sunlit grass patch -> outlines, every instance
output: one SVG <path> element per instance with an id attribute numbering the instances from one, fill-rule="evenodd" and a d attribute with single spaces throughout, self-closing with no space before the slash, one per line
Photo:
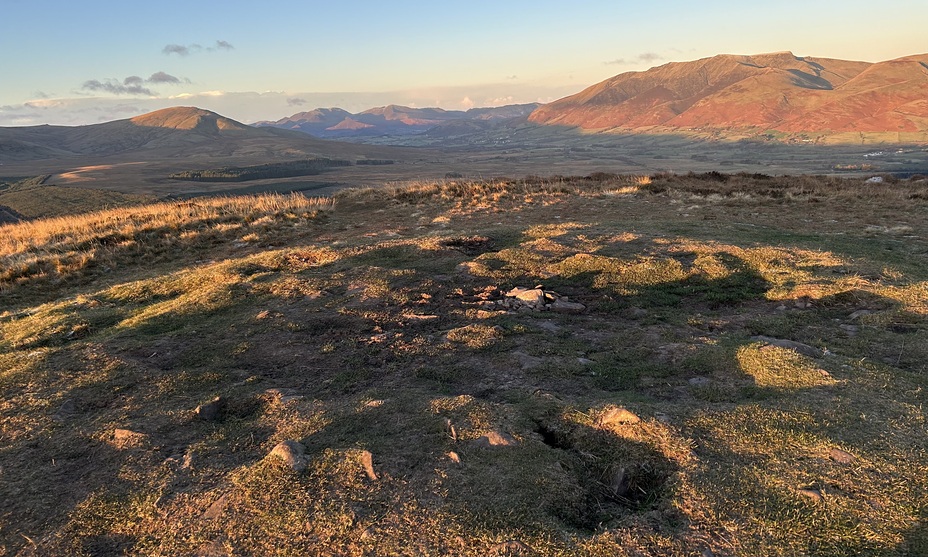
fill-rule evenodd
<path id="1" fill-rule="evenodd" d="M 546 238 L 551 238 L 563 236 L 573 231 L 585 229 L 589 225 L 572 222 L 564 222 L 566 223 L 538 225 L 528 228 L 524 234 L 528 237 L 537 239 Z"/>
<path id="2" fill-rule="evenodd" d="M 480 349 L 487 348 L 494 345 L 503 338 L 503 333 L 500 327 L 480 324 L 473 324 L 455 328 L 446 333 L 446 338 L 453 343 L 459 343 L 473 349 Z"/>
<path id="3" fill-rule="evenodd" d="M 736 358 L 743 372 L 754 379 L 755 384 L 760 387 L 767 387 L 781 389 L 798 389 L 831 384 L 835 382 L 826 371 L 816 366 L 814 362 L 808 358 L 800 355 L 793 350 L 757 343 L 739 348 Z"/>

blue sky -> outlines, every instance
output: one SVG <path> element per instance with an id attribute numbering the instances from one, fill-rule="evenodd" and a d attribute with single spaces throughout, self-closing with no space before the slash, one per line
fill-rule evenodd
<path id="1" fill-rule="evenodd" d="M 707 1 L 485 1 L 429 2 L 407 1 L 204 1 L 0 0 L 0 125 L 85 124 L 131 116 L 166 106 L 197 105 L 245 122 L 277 118 L 319 106 L 338 106 L 353 111 L 391 103 L 452 109 L 554 100 L 622 72 L 643 70 L 666 62 L 691 60 L 721 53 L 744 54 L 790 50 L 797 55 L 875 61 L 928 52 L 928 4 L 925 0 L 876 2 L 851 0 Z"/>

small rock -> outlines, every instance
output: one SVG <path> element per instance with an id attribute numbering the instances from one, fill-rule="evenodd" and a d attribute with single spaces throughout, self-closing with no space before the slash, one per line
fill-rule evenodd
<path id="1" fill-rule="evenodd" d="M 842 330 L 849 336 L 856 336 L 859 330 L 858 326 L 847 324 L 842 324 L 838 326 Z"/>
<path id="2" fill-rule="evenodd" d="M 873 313 L 871 310 L 863 309 L 855 311 L 848 316 L 848 320 L 855 320 L 859 318 Z"/>
<path id="3" fill-rule="evenodd" d="M 76 403 L 73 399 L 66 399 L 61 405 L 52 417 L 53 420 L 57 422 L 64 422 L 76 415 L 78 411 Z"/>
<path id="4" fill-rule="evenodd" d="M 629 310 L 629 314 L 632 318 L 636 319 L 640 319 L 646 317 L 648 313 L 646 309 L 636 307 Z"/>
<path id="5" fill-rule="evenodd" d="M 507 434 L 494 431 L 473 441 L 474 445 L 481 448 L 502 447 L 514 446 L 518 445 L 518 440 Z"/>
<path id="6" fill-rule="evenodd" d="M 820 490 L 812 488 L 803 488 L 796 490 L 799 494 L 816 502 L 820 502 L 823 501 L 823 496 Z"/>
<path id="7" fill-rule="evenodd" d="M 594 360 L 582 357 L 578 357 L 577 360 L 578 363 L 585 366 L 590 365 L 595 363 Z"/>
<path id="8" fill-rule="evenodd" d="M 545 330 L 549 332 L 556 333 L 562 330 L 561 326 L 556 323 L 556 322 L 548 320 L 537 320 L 532 323 L 539 328 Z"/>
<path id="9" fill-rule="evenodd" d="M 809 308 L 813 305 L 810 300 L 806 298 L 800 298 L 794 302 L 794 307 L 801 309 L 805 309 Z"/>
<path id="10" fill-rule="evenodd" d="M 369 479 L 373 481 L 377 481 L 378 477 L 373 467 L 372 454 L 370 451 L 365 450 L 361 451 L 360 460 L 365 472 Z"/>
<path id="11" fill-rule="evenodd" d="M 557 313 L 568 314 L 578 314 L 582 313 L 586 310 L 586 306 L 582 303 L 565 301 L 564 299 L 559 299 L 550 305 L 550 310 Z"/>
<path id="12" fill-rule="evenodd" d="M 626 467 L 617 467 L 611 475 L 611 479 L 608 485 L 609 490 L 612 497 L 622 498 L 627 495 L 629 488 L 629 483 L 626 479 Z"/>
<path id="13" fill-rule="evenodd" d="M 543 363 L 543 359 L 538 357 L 532 356 L 521 351 L 514 351 L 510 354 L 519 362 L 521 369 L 525 370 L 539 366 Z"/>
<path id="14" fill-rule="evenodd" d="M 782 339 L 778 339 L 761 335 L 751 337 L 751 340 L 764 342 L 770 345 L 792 350 L 803 355 L 814 358 L 819 358 L 823 356 L 823 351 L 802 343 L 794 341 Z"/>
<path id="15" fill-rule="evenodd" d="M 533 307 L 541 307 L 545 305 L 545 292 L 541 289 L 522 289 L 517 287 L 517 288 L 509 291 L 506 295 L 508 297 L 513 297 L 526 305 Z"/>
<path id="16" fill-rule="evenodd" d="M 228 500 L 228 495 L 223 495 L 212 503 L 208 509 L 203 513 L 202 518 L 209 520 L 215 520 L 219 518 L 227 506 Z"/>
<path id="17" fill-rule="evenodd" d="M 218 421 L 227 404 L 227 401 L 221 397 L 217 397 L 207 403 L 199 405 L 195 410 L 195 414 L 198 419 L 206 421 Z"/>
<path id="18" fill-rule="evenodd" d="M 856 461 L 856 457 L 853 455 L 847 452 L 837 448 L 832 448 L 829 452 L 829 458 L 837 463 L 847 465 L 851 464 Z"/>
<path id="19" fill-rule="evenodd" d="M 288 440 L 280 443 L 273 448 L 269 455 L 279 458 L 290 468 L 296 472 L 301 472 L 305 470 L 307 466 L 305 454 L 305 448 L 301 443 L 292 440 Z"/>
<path id="20" fill-rule="evenodd" d="M 688 383 L 693 386 L 705 386 L 711 383 L 713 381 L 706 377 L 693 377 L 688 380 Z"/>
<path id="21" fill-rule="evenodd" d="M 607 409 L 600 415 L 596 421 L 598 427 L 607 429 L 618 425 L 633 424 L 639 423 L 641 420 L 637 415 L 625 408 L 613 406 Z"/>
<path id="22" fill-rule="evenodd" d="M 870 184 L 874 184 L 883 183 L 884 179 L 880 176 L 876 176 L 869 178 L 864 182 Z"/>

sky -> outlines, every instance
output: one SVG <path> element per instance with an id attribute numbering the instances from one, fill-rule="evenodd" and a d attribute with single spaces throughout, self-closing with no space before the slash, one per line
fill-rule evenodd
<path id="1" fill-rule="evenodd" d="M 129 117 L 169 106 L 198 106 L 246 123 L 277 119 L 312 108 L 337 106 L 353 112 L 388 104 L 455 109 L 557 100 L 620 73 L 643 70 L 672 61 L 688 61 L 720 54 L 754 54 L 789 50 L 798 56 L 878 61 L 928 52 L 928 0 L 754 0 L 547 1 L 497 0 L 416 1 L 306 0 L 220 1 L 190 0 L 0 0 L 0 126 L 91 124 Z"/>

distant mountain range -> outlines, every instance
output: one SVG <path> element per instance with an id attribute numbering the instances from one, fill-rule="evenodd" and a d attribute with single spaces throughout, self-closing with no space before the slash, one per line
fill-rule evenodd
<path id="1" fill-rule="evenodd" d="M 255 127 L 269 127 L 303 132 L 321 138 L 345 138 L 363 136 L 402 135 L 420 133 L 452 123 L 469 122 L 492 122 L 526 117 L 539 107 L 539 103 L 532 103 L 486 108 L 476 108 L 465 111 L 447 110 L 436 108 L 415 108 L 393 105 L 375 108 L 354 114 L 339 108 L 318 108 L 310 111 L 300 112 L 273 122 L 265 121 L 254 123 Z"/>
<path id="2" fill-rule="evenodd" d="M 461 111 L 388 105 L 354 114 L 339 108 L 319 108 L 277 120 L 248 125 L 193 106 L 168 108 L 128 119 L 83 126 L 0 127 L 0 164 L 37 161 L 81 159 L 131 155 L 133 161 L 182 159 L 196 156 L 247 161 L 318 156 L 338 158 L 406 158 L 387 143 L 455 146 L 513 144 L 515 134 L 544 137 L 547 143 L 560 141 L 563 133 L 664 134 L 709 139 L 861 144 L 872 143 L 928 143 L 928 53 L 875 63 L 795 56 L 788 52 L 748 56 L 722 55 L 689 62 L 669 63 L 646 71 L 623 73 L 565 98 L 543 105 L 535 103 Z M 327 141 L 322 138 L 378 143 L 383 146 Z"/>
<path id="3" fill-rule="evenodd" d="M 109 157 L 120 155 L 130 155 L 140 160 L 183 159 L 198 156 L 252 159 L 311 156 L 359 158 L 390 158 L 392 152 L 386 147 L 365 146 L 317 139 L 301 133 L 273 128 L 256 128 L 209 111 L 193 107 L 173 107 L 127 119 L 85 126 L 58 126 L 0 127 L 0 163 Z"/>
<path id="4" fill-rule="evenodd" d="M 928 53 L 875 63 L 795 56 L 789 52 L 748 56 L 721 55 L 690 62 L 670 63 L 642 72 L 623 73 L 563 99 L 539 107 L 527 118 L 532 123 L 620 133 L 684 133 L 720 138 L 759 137 L 775 140 L 795 140 L 856 143 L 871 141 L 900 142 L 923 142 L 928 140 Z"/>

